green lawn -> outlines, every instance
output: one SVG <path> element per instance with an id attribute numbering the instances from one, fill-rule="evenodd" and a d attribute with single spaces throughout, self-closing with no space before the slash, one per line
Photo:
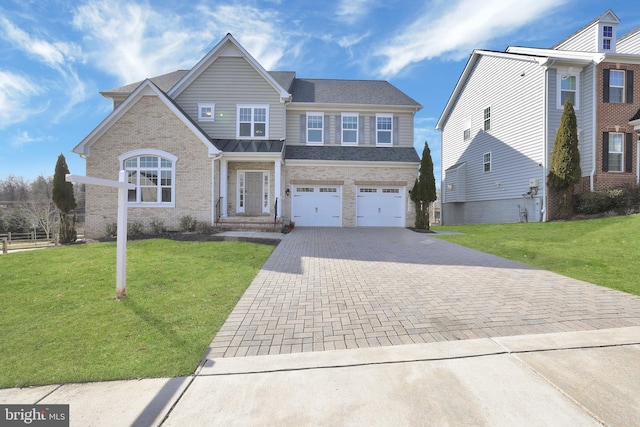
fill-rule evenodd
<path id="1" fill-rule="evenodd" d="M 119 301 L 115 299 L 115 264 L 116 248 L 114 243 L 95 243 L 0 255 L 0 384 L 1 388 L 44 384 L 153 377 L 167 377 L 191 374 L 213 338 L 272 251 L 272 246 L 239 242 L 181 242 L 161 239 L 128 242 L 127 297 Z"/>
<path id="2" fill-rule="evenodd" d="M 506 224 L 498 225 L 473 225 L 432 227 L 436 231 L 452 231 L 465 233 L 461 235 L 437 235 L 438 238 L 480 250 L 588 282 L 640 295 L 640 215 L 630 215 L 610 218 L 563 222 Z"/>

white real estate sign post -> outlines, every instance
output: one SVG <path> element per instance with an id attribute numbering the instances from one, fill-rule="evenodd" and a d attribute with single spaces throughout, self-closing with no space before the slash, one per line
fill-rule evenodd
<path id="1" fill-rule="evenodd" d="M 126 296 L 126 253 L 127 231 L 127 190 L 136 188 L 135 184 L 131 184 L 126 181 L 126 174 L 124 170 L 119 171 L 119 181 L 113 181 L 104 179 L 68 174 L 65 177 L 66 181 L 117 188 L 118 192 L 117 236 L 116 280 L 116 298 L 120 299 Z"/>

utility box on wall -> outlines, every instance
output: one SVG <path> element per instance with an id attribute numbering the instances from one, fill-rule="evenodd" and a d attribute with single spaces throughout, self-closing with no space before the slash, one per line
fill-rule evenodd
<path id="1" fill-rule="evenodd" d="M 536 178 L 531 178 L 529 182 L 529 186 L 530 188 L 535 187 L 539 187 L 539 180 Z"/>

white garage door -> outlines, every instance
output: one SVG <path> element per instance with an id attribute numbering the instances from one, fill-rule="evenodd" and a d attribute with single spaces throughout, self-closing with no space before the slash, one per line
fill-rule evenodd
<path id="1" fill-rule="evenodd" d="M 341 186 L 307 186 L 301 185 L 293 187 L 292 212 L 292 219 L 297 226 L 342 226 L 342 207 Z"/>
<path id="2" fill-rule="evenodd" d="M 403 189 L 399 187 L 357 187 L 356 226 L 372 226 L 405 227 L 404 205 L 405 206 Z"/>

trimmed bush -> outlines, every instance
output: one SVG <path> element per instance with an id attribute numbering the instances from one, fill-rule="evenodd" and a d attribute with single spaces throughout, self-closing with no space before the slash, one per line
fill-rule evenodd
<path id="1" fill-rule="evenodd" d="M 181 230 L 187 232 L 192 232 L 196 230 L 197 222 L 196 218 L 191 216 L 192 215 L 184 215 L 179 219 Z"/>
<path id="2" fill-rule="evenodd" d="M 165 222 L 160 219 L 155 218 L 151 218 L 149 226 L 150 226 L 151 233 L 155 235 L 162 234 L 166 232 L 166 226 L 165 228 L 164 223 Z"/>
<path id="3" fill-rule="evenodd" d="M 144 226 L 142 222 L 138 221 L 134 221 L 127 224 L 127 232 L 128 236 L 132 237 L 136 237 L 140 236 L 144 234 Z"/>

